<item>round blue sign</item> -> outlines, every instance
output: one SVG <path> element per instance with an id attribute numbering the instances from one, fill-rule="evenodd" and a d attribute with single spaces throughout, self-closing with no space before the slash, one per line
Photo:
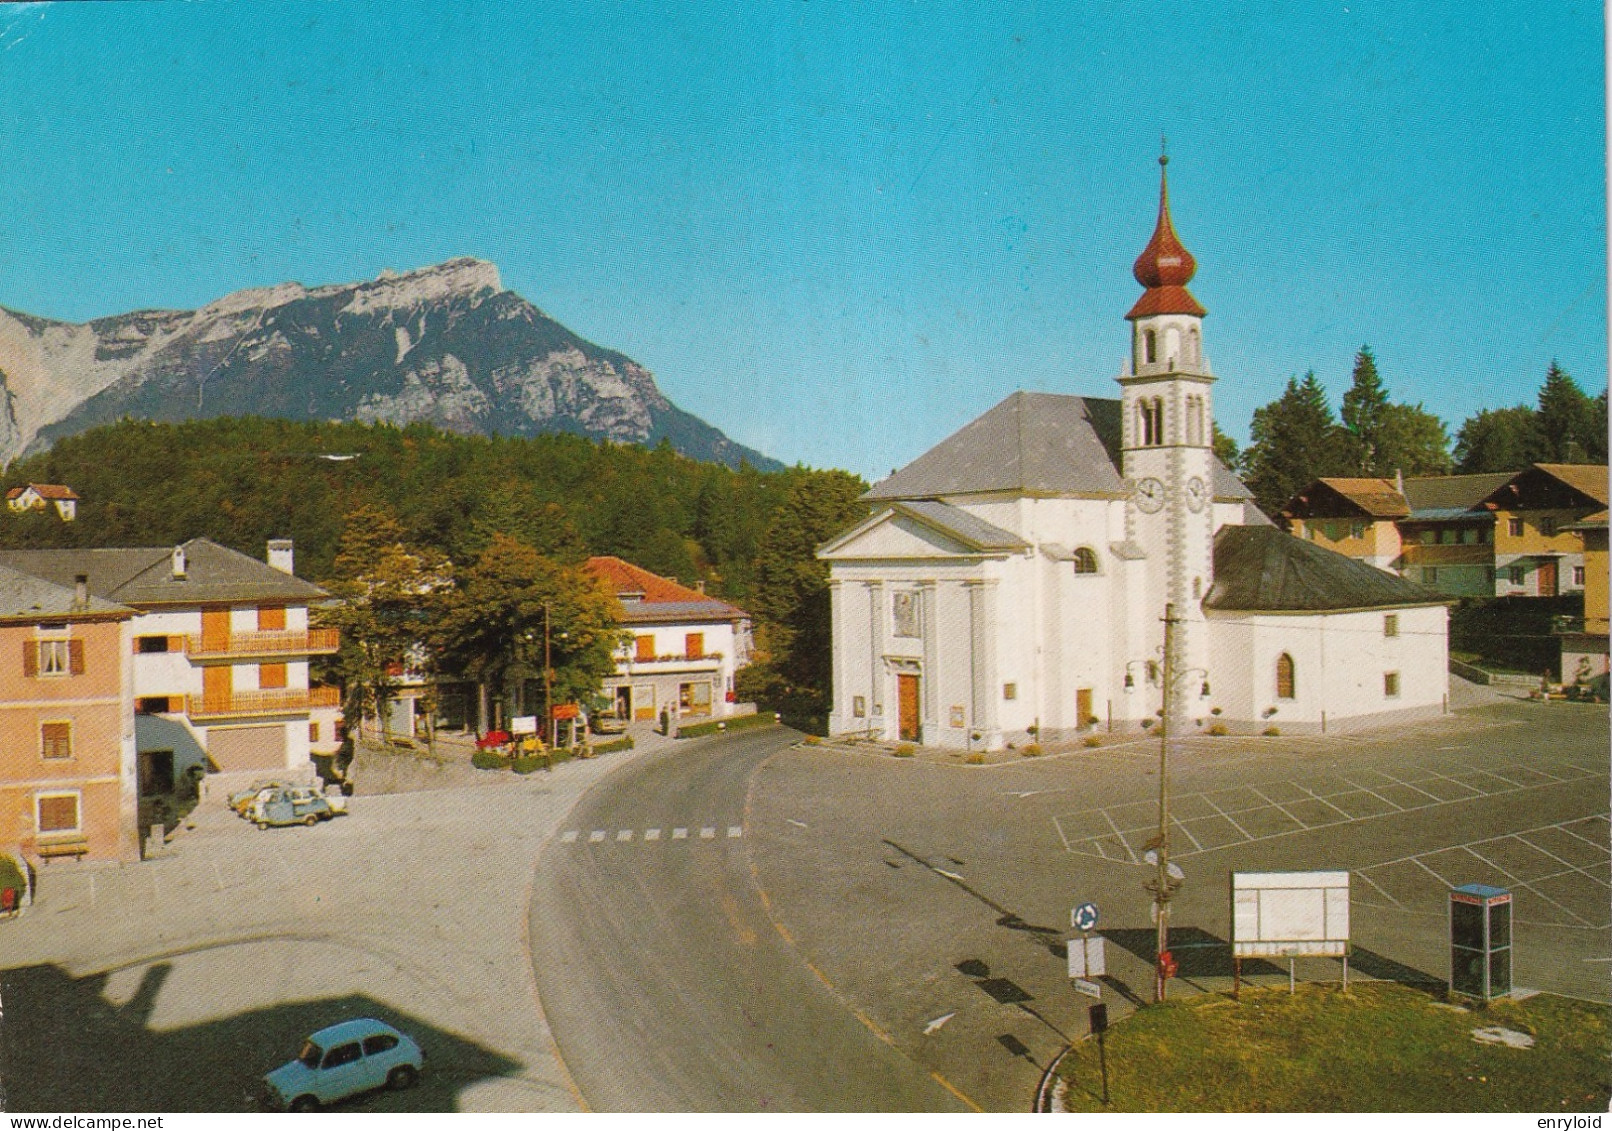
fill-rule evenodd
<path id="1" fill-rule="evenodd" d="M 1090 931 L 1096 927 L 1098 920 L 1098 909 L 1094 902 L 1086 902 L 1075 908 L 1072 917 L 1073 925 L 1084 931 Z"/>

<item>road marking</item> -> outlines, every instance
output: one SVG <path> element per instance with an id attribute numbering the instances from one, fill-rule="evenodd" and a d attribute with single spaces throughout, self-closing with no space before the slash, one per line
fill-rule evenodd
<path id="1" fill-rule="evenodd" d="M 644 838 L 647 841 L 654 841 L 660 839 L 661 829 L 657 828 L 652 828 L 645 831 Z"/>
<path id="2" fill-rule="evenodd" d="M 950 1020 L 955 1016 L 955 1011 L 936 1018 L 928 1022 L 923 1030 L 924 1035 L 931 1035 L 939 1030 Z"/>
<path id="3" fill-rule="evenodd" d="M 810 828 L 807 823 L 791 818 L 785 818 L 789 823 L 803 829 Z"/>
<path id="4" fill-rule="evenodd" d="M 589 843 L 598 843 L 604 841 L 606 836 L 605 830 L 596 830 L 590 833 L 589 838 Z"/>
<path id="5" fill-rule="evenodd" d="M 727 838 L 738 838 L 742 836 L 742 826 L 729 826 L 727 830 Z"/>
<path id="6" fill-rule="evenodd" d="M 932 868 L 937 874 L 957 882 L 963 882 L 963 878 L 959 874 L 943 869 L 938 868 Z"/>
<path id="7" fill-rule="evenodd" d="M 970 1108 L 977 1113 L 983 1113 L 983 1109 L 937 1071 L 931 1071 L 931 1076 L 942 1086 Z"/>
<path id="8" fill-rule="evenodd" d="M 569 830 L 562 834 L 561 839 L 562 843 L 574 843 L 578 838 L 579 834 L 577 830 Z"/>
<path id="9" fill-rule="evenodd" d="M 686 839 L 688 835 L 688 829 L 686 828 L 679 827 L 672 830 L 672 839 Z"/>
<path id="10" fill-rule="evenodd" d="M 619 830 L 615 839 L 618 842 L 629 841 L 633 839 L 633 830 Z"/>
<path id="11" fill-rule="evenodd" d="M 700 839 L 713 839 L 715 836 L 715 827 L 702 827 L 699 833 Z"/>

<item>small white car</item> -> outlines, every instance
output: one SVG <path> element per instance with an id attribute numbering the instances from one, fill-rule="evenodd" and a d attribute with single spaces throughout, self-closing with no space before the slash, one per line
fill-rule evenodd
<path id="1" fill-rule="evenodd" d="M 360 1093 L 384 1087 L 400 1091 L 414 1085 L 423 1067 L 424 1053 L 414 1040 L 383 1022 L 372 1019 L 356 1019 L 331 1026 L 309 1035 L 296 1058 L 264 1076 L 266 1104 L 277 1110 L 307 1111 Z"/>

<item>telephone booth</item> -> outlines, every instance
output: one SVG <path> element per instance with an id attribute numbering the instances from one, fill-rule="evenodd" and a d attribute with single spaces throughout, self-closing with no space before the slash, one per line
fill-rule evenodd
<path id="1" fill-rule="evenodd" d="M 1512 986 L 1511 935 L 1512 896 L 1509 890 L 1478 884 L 1466 884 L 1450 891 L 1451 992 L 1487 1002 L 1510 994 Z"/>

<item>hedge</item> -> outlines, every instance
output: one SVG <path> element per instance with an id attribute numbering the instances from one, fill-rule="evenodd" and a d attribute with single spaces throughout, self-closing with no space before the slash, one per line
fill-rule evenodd
<path id="1" fill-rule="evenodd" d="M 473 754 L 472 765 L 479 769 L 506 769 L 510 764 L 510 760 L 495 752 L 486 750 L 478 750 Z"/>
<path id="2" fill-rule="evenodd" d="M 739 716 L 678 727 L 675 737 L 680 739 L 698 737 L 767 725 L 775 725 L 777 721 L 772 713 L 758 713 L 750 715 Z"/>
<path id="3" fill-rule="evenodd" d="M 632 736 L 625 736 L 608 742 L 592 745 L 591 750 L 594 755 L 599 755 L 634 749 L 635 744 Z"/>

